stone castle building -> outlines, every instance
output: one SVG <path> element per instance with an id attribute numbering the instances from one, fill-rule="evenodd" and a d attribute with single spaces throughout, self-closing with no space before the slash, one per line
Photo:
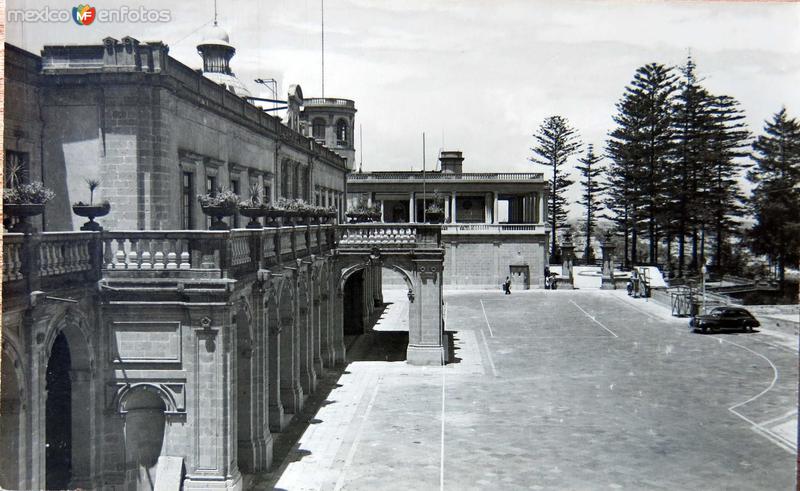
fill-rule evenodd
<path id="1" fill-rule="evenodd" d="M 244 229 L 234 216 L 229 231 L 209 231 L 195 195 L 226 186 L 247 198 L 250 186 L 258 184 L 266 199 L 296 198 L 344 211 L 346 174 L 352 165 L 354 104 L 342 99 L 304 99 L 299 85 L 290 88 L 284 122 L 248 102 L 246 89 L 229 68 L 234 51 L 225 32 L 214 25 L 198 47 L 204 70 L 196 71 L 171 58 L 162 42 L 144 43 L 129 37 L 87 46 L 46 46 L 40 57 L 6 44 L 4 162 L 16 164 L 22 181 L 42 181 L 57 194 L 41 216 L 30 219 L 39 231 L 3 234 L 2 384 L 0 388 L 0 488 L 9 489 L 242 489 L 243 474 L 267 470 L 272 464 L 272 434 L 283 431 L 316 386 L 319 372 L 345 362 L 344 333 L 358 334 L 381 301 L 381 270 L 392 270 L 403 279 L 410 303 L 407 361 L 412 364 L 444 363 L 441 300 L 443 256 L 438 225 L 342 225 L 312 221 L 259 229 Z M 109 200 L 111 212 L 99 220 L 102 231 L 78 230 L 81 220 L 71 214 L 70 204 L 90 198 L 85 178 L 100 178 L 99 199 Z"/>

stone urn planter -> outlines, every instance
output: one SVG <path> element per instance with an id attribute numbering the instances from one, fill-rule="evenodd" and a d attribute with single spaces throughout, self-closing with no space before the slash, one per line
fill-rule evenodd
<path id="1" fill-rule="evenodd" d="M 103 231 L 102 227 L 93 219 L 105 216 L 110 212 L 110 204 L 108 201 L 98 204 L 85 204 L 80 202 L 72 206 L 73 213 L 79 216 L 84 217 L 90 220 L 80 227 L 82 231 Z"/>
<path id="2" fill-rule="evenodd" d="M 236 208 L 231 206 L 201 205 L 202 212 L 206 215 L 212 217 L 212 222 L 208 230 L 230 230 L 230 226 L 222 220 L 223 218 L 231 216 L 236 213 Z"/>
<path id="3" fill-rule="evenodd" d="M 439 224 L 443 223 L 444 217 L 444 213 L 436 211 L 426 211 L 426 217 L 428 222 L 434 224 Z"/>
<path id="4" fill-rule="evenodd" d="M 259 229 L 263 228 L 262 223 L 258 221 L 258 218 L 264 216 L 266 212 L 266 208 L 263 206 L 239 206 L 239 213 L 244 216 L 249 218 L 251 220 L 247 223 L 246 228 L 251 229 Z"/>
<path id="5" fill-rule="evenodd" d="M 9 228 L 9 232 L 16 233 L 30 233 L 34 231 L 34 227 L 28 222 L 28 218 L 40 215 L 44 212 L 44 203 L 27 203 L 15 204 L 3 203 L 3 212 L 6 217 L 12 218 L 17 218 L 18 222 L 13 226 Z"/>
<path id="6" fill-rule="evenodd" d="M 266 209 L 263 215 L 265 218 L 265 222 L 266 226 L 273 227 L 279 227 L 281 226 L 286 213 L 285 210 L 270 209 Z"/>

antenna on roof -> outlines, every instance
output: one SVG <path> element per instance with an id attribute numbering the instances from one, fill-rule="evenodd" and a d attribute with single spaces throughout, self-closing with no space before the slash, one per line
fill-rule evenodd
<path id="1" fill-rule="evenodd" d="M 360 147 L 359 154 L 360 158 L 359 169 L 359 173 L 361 173 L 363 168 L 363 127 L 360 123 L 359 128 L 360 126 Z"/>
<path id="2" fill-rule="evenodd" d="M 325 74 L 324 69 L 325 69 L 324 54 L 325 45 L 324 34 L 324 0 L 320 0 L 321 4 L 321 67 L 321 72 L 322 84 L 321 96 L 324 100 L 325 96 L 325 85 L 324 78 Z"/>
<path id="3" fill-rule="evenodd" d="M 218 24 L 217 17 L 218 19 L 217 4 L 217 0 L 214 0 L 214 26 L 217 26 Z"/>

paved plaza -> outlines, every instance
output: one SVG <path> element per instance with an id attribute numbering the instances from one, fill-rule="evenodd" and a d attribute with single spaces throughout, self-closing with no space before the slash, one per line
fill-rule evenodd
<path id="1" fill-rule="evenodd" d="M 706 335 L 689 332 L 685 319 L 672 319 L 664 308 L 647 301 L 632 299 L 617 291 L 537 291 L 504 295 L 500 292 L 457 292 L 446 294 L 446 330 L 452 334 L 454 357 L 446 367 L 412 367 L 400 361 L 405 346 L 403 296 L 386 296 L 390 304 L 373 332 L 358 339 L 348 352 L 351 361 L 343 372 L 328 372 L 320 378 L 327 387 L 320 401 L 309 401 L 308 425 L 297 444 L 284 444 L 286 459 L 272 473 L 256 477 L 253 488 L 304 489 L 637 489 L 794 489 L 797 416 L 797 343 L 784 333 L 770 331 Z M 282 451 L 276 444 L 276 459 Z"/>

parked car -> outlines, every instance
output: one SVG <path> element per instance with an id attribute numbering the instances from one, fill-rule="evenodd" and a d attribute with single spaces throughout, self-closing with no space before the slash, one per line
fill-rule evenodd
<path id="1" fill-rule="evenodd" d="M 737 329 L 751 331 L 755 328 L 760 326 L 759 322 L 750 312 L 743 308 L 739 307 L 715 307 L 709 314 L 703 315 L 698 315 L 691 318 L 689 325 L 695 330 L 699 330 L 704 333 L 710 330 L 729 329 Z"/>

